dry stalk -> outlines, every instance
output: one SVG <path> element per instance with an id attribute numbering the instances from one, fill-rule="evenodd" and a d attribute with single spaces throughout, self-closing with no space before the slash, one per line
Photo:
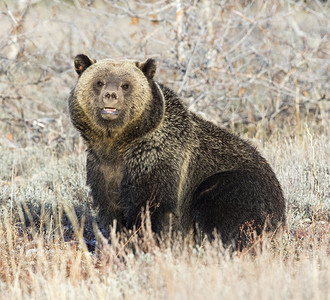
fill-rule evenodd
<path id="1" fill-rule="evenodd" d="M 185 59 L 184 53 L 183 28 L 183 23 L 184 9 L 182 5 L 181 0 L 176 0 L 176 40 L 177 46 L 176 44 L 177 52 L 177 59 L 181 66 L 184 61 Z"/>
<path id="2" fill-rule="evenodd" d="M 294 82 L 296 89 L 295 105 L 296 117 L 296 123 L 297 131 L 300 132 L 300 100 L 300 89 L 296 78 L 294 78 Z"/>
<path id="3" fill-rule="evenodd" d="M 315 166 L 315 144 L 313 140 L 313 136 L 310 131 L 308 126 L 306 123 L 306 129 L 310 140 L 310 144 L 312 151 L 312 158 L 311 156 L 312 162 L 312 171 L 313 177 L 315 181 L 316 185 L 316 191 L 319 202 L 318 208 L 320 212 L 322 208 L 322 198 L 320 192 L 320 187 L 318 178 L 316 173 Z"/>

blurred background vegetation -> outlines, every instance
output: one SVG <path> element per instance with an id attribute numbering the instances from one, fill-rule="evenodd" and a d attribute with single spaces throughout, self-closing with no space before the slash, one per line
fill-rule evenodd
<path id="1" fill-rule="evenodd" d="M 290 136 L 298 135 L 305 130 L 306 123 L 316 133 L 328 132 L 329 114 L 330 69 L 329 60 L 330 45 L 329 38 L 329 5 L 327 1 L 208 1 L 168 1 L 164 0 L 144 1 L 77 0 L 71 1 L 27 0 L 11 1 L 0 1 L 0 99 L 1 103 L 0 120 L 0 142 L 15 147 L 40 144 L 50 147 L 71 147 L 76 144 L 78 135 L 70 124 L 67 112 L 67 97 L 77 78 L 73 70 L 73 59 L 76 54 L 84 53 L 96 59 L 109 58 L 128 58 L 141 60 L 152 56 L 158 63 L 157 80 L 167 85 L 180 95 L 191 109 L 217 124 L 228 127 L 246 136 L 264 139 L 280 134 Z"/>

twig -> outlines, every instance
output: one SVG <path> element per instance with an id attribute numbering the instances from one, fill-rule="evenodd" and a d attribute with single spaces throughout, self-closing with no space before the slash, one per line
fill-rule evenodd
<path id="1" fill-rule="evenodd" d="M 7 13 L 13 22 L 16 28 L 17 26 L 18 28 L 19 24 L 16 19 L 13 15 L 12 13 L 8 8 L 7 3 L 3 0 L 3 2 L 6 8 L 7 12 Z"/>

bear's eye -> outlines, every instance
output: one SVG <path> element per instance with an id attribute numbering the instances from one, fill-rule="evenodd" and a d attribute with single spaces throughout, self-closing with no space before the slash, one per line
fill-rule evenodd
<path id="1" fill-rule="evenodd" d="M 121 87 L 123 90 L 127 90 L 129 88 L 129 84 L 127 83 L 125 83 L 121 85 Z"/>
<path id="2" fill-rule="evenodd" d="M 97 81 L 97 86 L 99 87 L 101 87 L 105 84 L 101 81 Z"/>

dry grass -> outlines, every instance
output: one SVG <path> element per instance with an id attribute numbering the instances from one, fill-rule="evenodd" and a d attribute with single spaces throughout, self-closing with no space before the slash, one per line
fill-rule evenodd
<path id="1" fill-rule="evenodd" d="M 269 240 L 264 243 L 264 248 L 255 255 L 231 256 L 218 245 L 217 241 L 212 244 L 205 243 L 200 249 L 176 242 L 170 247 L 157 247 L 147 231 L 146 238 L 134 241 L 137 249 L 134 255 L 129 248 L 124 249 L 115 242 L 110 246 L 106 247 L 97 255 L 92 255 L 82 246 L 65 242 L 59 238 L 48 240 L 37 234 L 31 239 L 15 232 L 14 226 L 9 230 L 5 219 L 0 229 L 1 239 L 7 241 L 1 245 L 1 294 L 4 299 L 16 298 L 59 299 L 85 299 L 97 297 L 103 299 L 115 298 L 160 299 L 203 299 L 207 297 L 211 299 L 277 299 L 281 298 L 308 299 L 326 299 L 329 291 L 329 255 L 327 246 L 329 241 L 325 234 L 326 229 L 308 230 L 303 238 L 290 238 L 284 233 L 275 240 L 276 244 L 271 248 Z"/>
<path id="2" fill-rule="evenodd" d="M 0 299 L 76 299 L 92 298 L 177 299 L 328 299 L 330 291 L 329 244 L 330 199 L 329 100 L 329 6 L 327 2 L 311 1 L 129 1 L 87 1 L 90 6 L 80 1 L 7 1 L 0 2 L 0 100 Z M 156 78 L 179 93 L 193 110 L 216 122 L 252 139 L 274 168 L 284 189 L 287 201 L 288 224 L 285 229 L 264 238 L 263 242 L 236 254 L 223 249 L 218 240 L 198 246 L 179 239 L 155 241 L 148 225 L 127 244 L 127 237 L 112 236 L 110 245 L 98 234 L 88 189 L 85 185 L 85 159 L 84 148 L 68 117 L 66 100 L 76 78 L 72 65 L 74 55 L 82 52 L 96 58 L 113 57 L 127 57 L 141 59 L 152 56 L 160 63 Z M 96 252 L 89 252 L 98 240 Z"/>

